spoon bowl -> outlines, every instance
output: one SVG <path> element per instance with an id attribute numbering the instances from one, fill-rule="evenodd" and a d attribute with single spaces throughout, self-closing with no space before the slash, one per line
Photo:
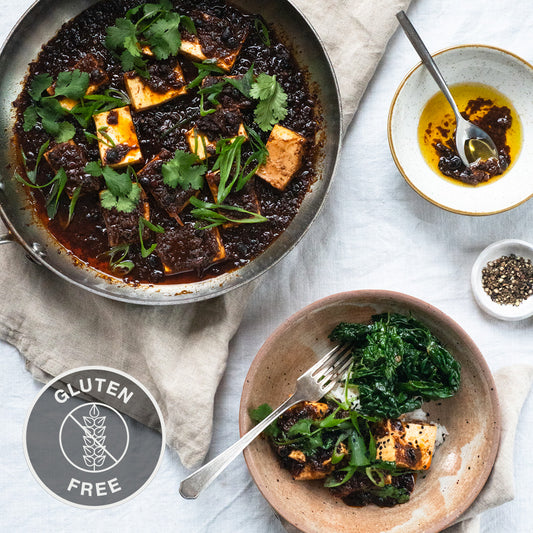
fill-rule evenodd
<path id="1" fill-rule="evenodd" d="M 456 129 L 455 136 L 457 152 L 466 168 L 479 161 L 486 161 L 494 158 L 500 166 L 501 171 L 505 170 L 507 164 L 500 161 L 497 148 L 489 135 L 483 130 L 474 124 L 463 118 L 441 73 L 431 55 L 413 26 L 404 11 L 399 11 L 396 16 L 408 38 L 433 78 L 445 96 L 453 110 L 456 121 Z"/>
<path id="2" fill-rule="evenodd" d="M 497 149 L 491 137 L 482 129 L 459 115 L 459 120 L 456 119 L 457 124 L 456 129 L 456 146 L 458 154 L 465 165 L 468 161 L 468 166 L 473 164 L 479 160 L 485 161 L 493 158 L 497 160 L 502 172 L 507 168 L 507 161 L 503 158 L 499 158 Z"/>

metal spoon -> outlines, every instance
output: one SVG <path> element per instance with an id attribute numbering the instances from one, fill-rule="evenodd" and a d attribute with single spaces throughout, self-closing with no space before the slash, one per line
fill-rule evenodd
<path id="1" fill-rule="evenodd" d="M 506 163 L 499 160 L 497 149 L 492 139 L 485 131 L 462 117 L 445 81 L 437 66 L 417 32 L 406 15 L 404 11 L 399 11 L 396 16 L 405 33 L 431 75 L 445 96 L 452 108 L 456 119 L 456 132 L 455 134 L 457 151 L 464 165 L 468 167 L 478 160 L 486 160 L 494 157 L 499 163 L 502 171 L 506 168 Z"/>

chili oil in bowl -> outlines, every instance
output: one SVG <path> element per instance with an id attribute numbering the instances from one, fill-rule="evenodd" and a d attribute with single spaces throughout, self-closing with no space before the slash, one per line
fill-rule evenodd
<path id="1" fill-rule="evenodd" d="M 451 108 L 426 69 L 420 63 L 410 71 L 401 83 L 393 99 L 389 113 L 388 128 L 389 145 L 395 163 L 409 185 L 424 198 L 441 208 L 461 214 L 472 215 L 489 215 L 513 208 L 533 196 L 533 182 L 530 178 L 530 169 L 533 164 L 532 138 L 533 128 L 533 67 L 512 53 L 486 45 L 466 45 L 446 49 L 433 56 L 464 116 L 484 129 L 495 141 L 504 172 L 494 159 L 473 172 L 465 168 L 455 150 L 455 120 Z"/>
<path id="2" fill-rule="evenodd" d="M 501 320 L 514 321 L 522 320 L 533 316 L 533 245 L 525 241 L 514 239 L 505 239 L 491 244 L 480 253 L 472 268 L 471 279 L 472 290 L 477 303 L 483 311 Z"/>

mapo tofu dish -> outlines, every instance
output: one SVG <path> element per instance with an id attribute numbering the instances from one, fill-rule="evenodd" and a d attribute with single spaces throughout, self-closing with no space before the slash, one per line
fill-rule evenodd
<path id="1" fill-rule="evenodd" d="M 20 160 L 15 176 L 28 192 L 37 216 L 70 255 L 101 272 L 133 284 L 194 282 L 239 268 L 263 252 L 289 225 L 314 179 L 320 117 L 304 71 L 296 62 L 291 51 L 259 15 L 244 13 L 221 0 L 162 0 L 156 4 L 129 0 L 99 2 L 62 26 L 56 36 L 43 46 L 14 105 L 17 113 L 14 136 Z"/>

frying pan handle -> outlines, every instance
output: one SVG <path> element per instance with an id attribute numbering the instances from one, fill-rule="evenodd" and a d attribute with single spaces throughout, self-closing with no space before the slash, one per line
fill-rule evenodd
<path id="1" fill-rule="evenodd" d="M 14 237 L 11 233 L 5 233 L 7 234 L 0 235 L 0 245 L 9 243 L 16 242 L 15 238 Z"/>

